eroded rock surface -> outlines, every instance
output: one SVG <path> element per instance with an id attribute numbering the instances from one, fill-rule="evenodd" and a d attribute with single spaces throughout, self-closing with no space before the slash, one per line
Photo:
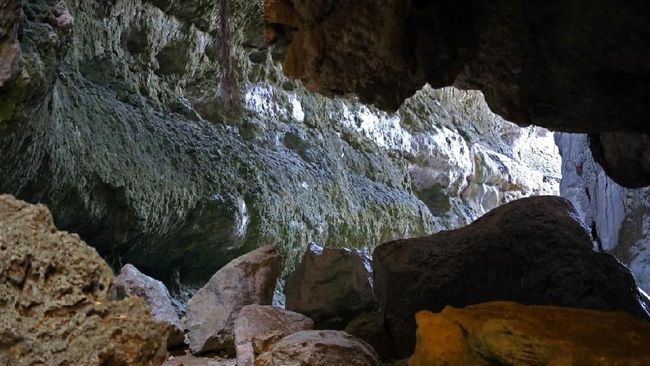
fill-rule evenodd
<path id="1" fill-rule="evenodd" d="M 312 320 L 303 315 L 272 306 L 253 305 L 249 305 L 242 308 L 235 322 L 234 330 L 237 358 L 237 366 L 254 366 L 256 357 L 270 349 L 273 345 L 283 338 L 300 331 L 313 329 L 314 324 Z"/>
<path id="2" fill-rule="evenodd" d="M 59 227 L 78 233 L 117 269 L 124 263 L 131 263 L 144 272 L 170 285 L 177 272 L 181 284 L 199 288 L 227 262 L 257 247 L 260 242 L 277 243 L 290 268 L 298 262 L 308 242 L 315 241 L 330 247 L 370 247 L 396 238 L 422 236 L 446 228 L 460 227 L 503 202 L 530 195 L 558 193 L 559 159 L 547 135 L 536 129 L 521 130 L 491 113 L 480 92 L 424 89 L 394 115 L 362 104 L 354 98 L 323 98 L 284 76 L 277 60 L 280 48 L 264 48 L 261 2 L 231 0 L 231 42 L 221 35 L 219 1 L 194 0 L 52 1 L 43 0 L 3 1 L 1 15 L 22 13 L 21 17 L 11 15 L 12 33 L 17 27 L 23 62 L 21 72 L 0 93 L 0 160 L 0 192 L 9 192 L 25 200 L 48 204 Z M 239 95 L 235 108 L 229 104 L 223 75 L 226 62 L 221 51 L 231 45 Z M 538 164 L 539 156 L 548 156 L 551 163 Z"/>
<path id="3" fill-rule="evenodd" d="M 650 5 L 640 0 L 612 5 L 607 2 L 577 2 L 571 4 L 558 0 L 531 3 L 525 1 L 487 2 L 480 0 L 465 1 L 405 2 L 399 0 L 350 2 L 342 0 L 309 3 L 299 0 L 266 0 L 265 4 L 266 36 L 269 42 L 280 40 L 290 43 L 284 62 L 284 72 L 290 77 L 300 79 L 311 89 L 328 95 L 352 92 L 384 109 L 393 110 L 427 83 L 435 87 L 455 85 L 461 88 L 482 90 L 490 107 L 498 114 L 521 125 L 531 124 L 568 132 L 619 132 L 648 133 L 650 113 L 648 82 L 650 78 L 650 68 L 645 61 L 650 55 L 650 27 L 645 20 L 650 16 Z M 615 164 L 605 168 L 621 184 L 634 187 L 650 185 L 650 170 L 638 171 L 636 163 Z M 633 153 L 638 149 L 624 143 L 611 146 L 621 158 L 641 158 Z"/>
<path id="4" fill-rule="evenodd" d="M 306 250 L 300 263 L 287 281 L 285 289 L 287 309 L 304 314 L 314 320 L 319 328 L 343 327 L 351 318 L 365 311 L 371 310 L 377 305 L 373 290 L 371 260 L 364 252 L 347 249 L 323 248 L 312 242 Z"/>
<path id="5" fill-rule="evenodd" d="M 321 331 L 302 331 L 284 338 L 273 346 L 269 351 L 258 357 L 254 366 L 293 365 L 327 366 L 336 365 L 375 366 L 380 365 L 378 355 L 368 344 L 342 331 L 323 330 Z"/>
<path id="6" fill-rule="evenodd" d="M 650 363 L 650 349 L 647 342 L 650 338 L 650 323 L 635 319 L 626 314 L 545 306 L 528 306 L 507 302 L 494 302 L 470 306 L 462 309 L 447 307 L 439 314 L 423 311 L 416 315 L 418 327 L 416 351 L 409 361 L 409 366 L 467 366 L 492 364 L 515 365 L 636 365 L 640 366 Z"/>
<path id="7" fill-rule="evenodd" d="M 171 329 L 168 341 L 168 347 L 171 348 L 184 344 L 185 338 L 182 325 L 178 315 L 172 305 L 170 295 L 163 283 L 143 274 L 131 264 L 127 264 L 121 270 L 115 281 L 115 284 L 122 287 L 127 295 L 142 298 L 147 304 L 152 314 L 156 320 L 169 324 Z"/>
<path id="8" fill-rule="evenodd" d="M 244 306 L 253 304 L 270 305 L 277 280 L 282 268 L 282 259 L 274 248 L 270 246 L 265 246 L 234 260 L 214 274 L 207 284 L 194 294 L 187 305 L 185 325 L 187 330 L 190 349 L 194 355 L 210 351 L 223 351 L 231 355 L 235 355 L 235 345 L 234 324 L 240 311 Z"/>
<path id="9" fill-rule="evenodd" d="M 415 331 L 414 314 L 420 310 L 440 311 L 447 305 L 458 307 L 484 302 L 502 300 L 522 303 L 623 311 L 646 320 L 649 315 L 644 307 L 646 298 L 640 293 L 629 270 L 609 254 L 593 251 L 590 236 L 570 202 L 563 198 L 546 196 L 523 199 L 501 206 L 464 228 L 450 231 L 445 231 L 423 238 L 400 240 L 380 245 L 373 254 L 375 289 L 399 356 L 408 357 L 415 346 Z"/>
<path id="10" fill-rule="evenodd" d="M 560 189 L 561 195 L 572 202 L 590 231 L 596 248 L 613 254 L 630 269 L 638 284 L 646 293 L 650 293 L 650 188 L 628 189 L 621 186 L 608 177 L 601 167 L 585 149 L 591 143 L 588 135 L 557 133 L 555 138 L 562 157 L 562 179 Z"/>
<path id="11" fill-rule="evenodd" d="M 49 211 L 43 205 L 31 205 L 4 194 L 0 198 L 0 365 L 64 364 L 105 365 L 160 365 L 166 358 L 167 328 L 153 319 L 145 303 L 137 297 L 115 302 L 108 298 L 114 276 L 111 269 L 94 250 L 73 234 L 57 231 Z"/>

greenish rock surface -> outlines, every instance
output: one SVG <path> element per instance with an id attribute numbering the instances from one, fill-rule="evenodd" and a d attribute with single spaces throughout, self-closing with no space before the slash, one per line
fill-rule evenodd
<path id="1" fill-rule="evenodd" d="M 45 203 L 53 213 L 57 226 L 80 234 L 117 268 L 128 261 L 149 275 L 169 283 L 199 285 L 230 260 L 263 244 L 276 244 L 287 263 L 284 270 L 289 273 L 310 241 L 334 247 L 371 248 L 387 240 L 421 235 L 466 224 L 489 209 L 515 198 L 541 193 L 556 193 L 560 158 L 543 142 L 553 138 L 541 129 L 520 129 L 490 113 L 480 93 L 425 88 L 394 114 L 388 114 L 346 98 L 329 99 L 309 93 L 300 83 L 285 79 L 276 60 L 283 50 L 263 47 L 260 2 L 231 1 L 232 39 L 221 37 L 218 3 L 205 0 L 68 0 L 51 5 L 51 0 L 24 0 L 19 42 L 22 52 L 21 76 L 0 91 L 0 192 L 9 192 L 27 201 Z M 223 47 L 231 47 L 238 85 L 224 85 Z M 238 104 L 227 103 L 233 93 Z"/>

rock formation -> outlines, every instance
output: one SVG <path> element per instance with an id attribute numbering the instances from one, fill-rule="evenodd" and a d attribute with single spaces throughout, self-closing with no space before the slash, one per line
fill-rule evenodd
<path id="1" fill-rule="evenodd" d="M 166 358 L 167 327 L 153 319 L 145 303 L 137 297 L 115 302 L 109 298 L 114 277 L 111 269 L 99 256 L 95 250 L 87 245 L 76 235 L 56 230 L 50 213 L 44 206 L 28 204 L 3 194 L 0 198 L 0 305 L 0 365 L 15 365 L 51 364 L 56 365 L 160 365 Z"/>
<path id="2" fill-rule="evenodd" d="M 237 366 L 254 366 L 256 357 L 270 349 L 273 345 L 283 338 L 300 331 L 309 330 L 313 329 L 314 324 L 312 320 L 303 315 L 272 306 L 252 305 L 247 305 L 239 313 L 234 325 L 234 330 L 237 358 Z"/>
<path id="3" fill-rule="evenodd" d="M 299 265 L 287 280 L 285 289 L 287 309 L 307 315 L 316 322 L 318 328 L 324 329 L 343 328 L 346 323 L 358 314 L 376 308 L 376 301 L 373 290 L 371 260 L 364 252 L 344 249 L 323 248 L 312 242 L 308 247 Z"/>
<path id="4" fill-rule="evenodd" d="M 17 64 L 2 56 L 0 67 L 14 76 L 0 88 L 0 192 L 9 192 L 30 202 L 43 202 L 49 207 L 59 227 L 78 233 L 117 269 L 127 262 L 169 285 L 177 272 L 181 284 L 200 288 L 219 268 L 262 242 L 277 243 L 290 268 L 300 259 L 308 242 L 315 241 L 330 247 L 372 247 L 389 240 L 423 235 L 469 223 L 484 212 L 513 199 L 541 193 L 556 194 L 559 177 L 559 158 L 553 151 L 550 136 L 537 129 L 520 129 L 492 114 L 479 92 L 425 89 L 395 114 L 384 113 L 350 98 L 329 99 L 314 95 L 298 83 L 285 78 L 276 60 L 281 49 L 263 47 L 260 2 L 231 0 L 232 52 L 241 99 L 239 108 L 231 108 L 224 95 L 222 50 L 218 1 L 192 0 L 59 1 L 31 0 L 1 1 L 0 43 L 20 44 L 21 61 Z M 546 156 L 548 162 L 538 163 L 538 156 Z"/>
<path id="5" fill-rule="evenodd" d="M 235 355 L 235 346 L 234 323 L 240 311 L 244 306 L 253 304 L 270 305 L 277 280 L 282 268 L 282 260 L 274 247 L 265 246 L 234 260 L 214 274 L 207 284 L 194 294 L 188 303 L 185 322 L 190 348 L 193 354 L 198 354 L 210 351 L 223 351 L 231 355 Z"/>
<path id="6" fill-rule="evenodd" d="M 568 132 L 602 133 L 594 153 L 603 160 L 606 171 L 621 185 L 634 187 L 650 185 L 650 168 L 639 155 L 640 150 L 647 156 L 650 110 L 648 85 L 650 70 L 646 61 L 650 56 L 650 28 L 646 21 L 650 15 L 650 4 L 640 0 L 614 4 L 604 1 L 576 2 L 569 4 L 560 0 L 533 2 L 514 0 L 500 2 L 443 0 L 434 2 L 372 1 L 346 1 L 308 2 L 300 0 L 265 0 L 266 41 L 289 43 L 284 61 L 284 71 L 290 77 L 300 79 L 312 90 L 329 95 L 355 93 L 364 101 L 373 103 L 385 109 L 393 110 L 427 83 L 435 87 L 455 85 L 464 89 L 479 89 L 485 94 L 487 102 L 495 112 L 520 125 L 531 124 Z M 623 137 L 610 132 L 629 133 Z"/>
<path id="7" fill-rule="evenodd" d="M 128 264 L 122 268 L 114 283 L 125 291 L 126 295 L 139 297 L 146 302 L 152 314 L 156 320 L 169 324 L 171 329 L 167 344 L 168 348 L 180 346 L 185 343 L 185 336 L 181 322 L 172 304 L 169 292 L 163 283 L 145 275 L 132 265 Z"/>
<path id="8" fill-rule="evenodd" d="M 342 365 L 379 366 L 378 356 L 372 348 L 364 342 L 342 331 L 323 330 L 321 331 L 301 331 L 285 338 L 271 347 L 269 351 L 259 356 L 255 366 L 292 365 L 298 364 L 302 365 L 319 366 Z"/>
<path id="9" fill-rule="evenodd" d="M 375 290 L 399 356 L 406 357 L 410 355 L 415 344 L 415 331 L 414 314 L 420 310 L 440 311 L 447 305 L 458 307 L 490 301 L 506 300 L 522 303 L 623 311 L 643 319 L 648 319 L 646 298 L 639 292 L 630 271 L 609 254 L 593 252 L 591 239 L 570 202 L 558 197 L 535 197 L 516 201 L 497 208 L 463 229 L 441 232 L 428 237 L 395 241 L 380 245 L 373 254 Z"/>
<path id="10" fill-rule="evenodd" d="M 591 144 L 587 135 L 556 133 L 556 139 L 562 158 L 562 179 L 560 189 L 561 195 L 572 202 L 590 231 L 593 239 L 595 248 L 615 255 L 622 263 L 629 267 L 638 284 L 646 293 L 650 293 L 650 188 L 630 189 L 623 188 L 606 175 L 601 166 L 595 162 L 585 148 Z"/>
<path id="11" fill-rule="evenodd" d="M 416 351 L 409 361 L 409 366 L 467 366 L 492 364 L 515 365 L 589 365 L 593 366 L 626 365 L 645 365 L 650 363 L 650 349 L 647 345 L 650 334 L 650 323 L 640 321 L 625 314 L 542 306 L 527 306 L 506 302 L 493 302 L 457 309 L 448 306 L 439 314 L 423 311 L 416 315 L 418 327 Z"/>

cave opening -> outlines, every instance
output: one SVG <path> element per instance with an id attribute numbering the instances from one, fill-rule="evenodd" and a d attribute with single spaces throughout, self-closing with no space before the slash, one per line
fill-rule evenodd
<path id="1" fill-rule="evenodd" d="M 650 40 L 649 6 L 640 0 L 616 5 L 616 11 L 584 1 L 509 2 L 451 1 L 153 0 L 0 0 L 0 346 L 0 364 L 177 365 L 215 363 L 219 365 L 338 364 L 372 365 L 575 364 L 650 364 L 650 298 L 650 146 L 647 133 Z"/>

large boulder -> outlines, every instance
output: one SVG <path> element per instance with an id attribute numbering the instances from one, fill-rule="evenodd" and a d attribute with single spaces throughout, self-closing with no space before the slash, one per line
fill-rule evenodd
<path id="1" fill-rule="evenodd" d="M 3 194 L 0 198 L 0 305 L 0 365 L 32 365 L 37 364 L 68 365 L 159 365 L 166 359 L 167 328 L 153 319 L 145 303 L 136 297 L 116 302 L 110 299 L 113 277 L 112 271 L 94 249 L 86 245 L 77 235 L 58 231 L 46 206 L 28 204 Z"/>
<path id="2" fill-rule="evenodd" d="M 377 306 L 373 291 L 371 262 L 370 258 L 360 251 L 347 249 L 329 248 L 323 248 L 312 242 L 304 254 L 300 263 L 296 269 L 287 280 L 285 289 L 287 309 L 304 314 L 313 319 L 319 328 L 345 325 L 346 321 L 363 312 Z"/>
<path id="3" fill-rule="evenodd" d="M 186 326 L 191 353 L 198 354 L 209 351 L 223 351 L 231 355 L 235 355 L 234 330 L 234 323 L 240 311 L 244 306 L 253 304 L 270 305 L 277 280 L 282 268 L 282 259 L 273 246 L 265 246 L 234 260 L 213 275 L 207 284 L 203 287 L 189 300 L 186 310 Z"/>
<path id="4" fill-rule="evenodd" d="M 185 337 L 181 321 L 172 304 L 170 295 L 167 289 L 163 283 L 141 273 L 137 268 L 130 264 L 126 264 L 121 270 L 116 279 L 115 283 L 123 289 L 127 295 L 142 298 L 147 304 L 152 314 L 156 320 L 166 323 L 170 326 L 170 334 L 168 340 L 168 347 L 171 348 L 184 344 Z"/>
<path id="5" fill-rule="evenodd" d="M 326 330 L 322 331 L 301 331 L 283 339 L 277 343 L 267 352 L 258 357 L 255 366 L 293 365 L 327 366 L 334 365 L 379 366 L 379 358 L 373 349 L 366 343 L 342 331 Z"/>
<path id="6" fill-rule="evenodd" d="M 545 306 L 528 306 L 507 302 L 494 302 L 471 306 L 461 309 L 446 307 L 439 315 L 426 311 L 417 313 L 417 348 L 410 360 L 410 366 L 461 366 L 497 364 L 502 365 L 588 365 L 592 366 L 625 365 L 650 365 L 650 348 L 647 343 L 650 338 L 650 323 L 640 321 L 626 314 Z"/>
<path id="7" fill-rule="evenodd" d="M 441 232 L 428 237 L 393 241 L 380 246 L 374 251 L 375 289 L 400 356 L 410 356 L 415 344 L 415 313 L 420 310 L 440 311 L 447 305 L 458 307 L 489 301 L 505 300 L 523 303 L 624 311 L 641 318 L 647 318 L 648 314 L 640 302 L 645 298 L 639 291 L 629 270 L 609 254 L 593 251 L 591 239 L 570 202 L 562 198 L 549 196 L 523 199 L 505 205 L 490 212 L 470 225 L 461 229 Z"/>
<path id="8" fill-rule="evenodd" d="M 267 351 L 274 343 L 287 336 L 300 331 L 313 329 L 314 324 L 312 320 L 301 314 L 285 310 L 274 306 L 252 305 L 248 305 L 241 310 L 235 322 L 235 327 L 234 331 L 235 337 L 238 366 L 254 366 L 255 358 L 259 355 Z"/>

